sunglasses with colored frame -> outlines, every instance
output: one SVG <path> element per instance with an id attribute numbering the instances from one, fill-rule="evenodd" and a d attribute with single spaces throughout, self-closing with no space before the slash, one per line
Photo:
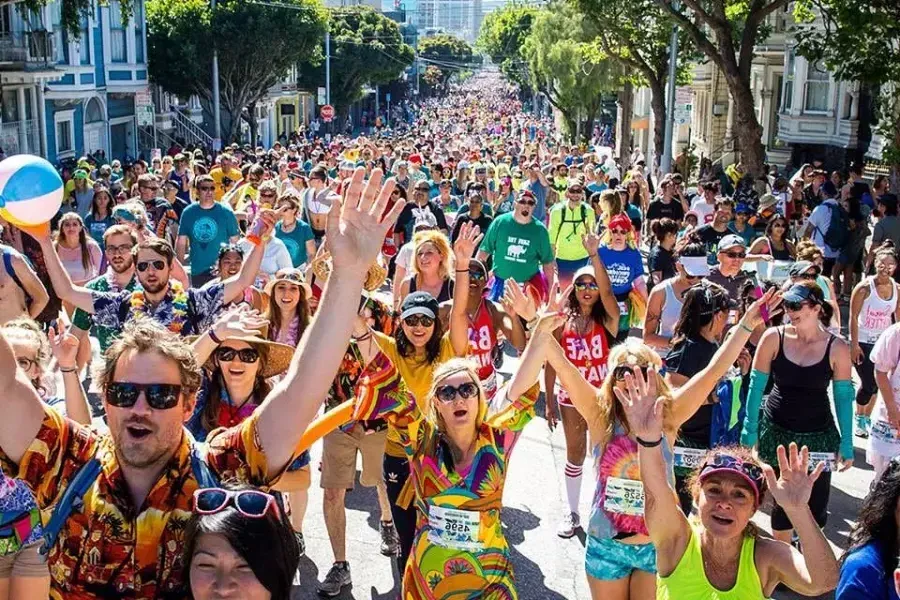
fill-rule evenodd
<path id="1" fill-rule="evenodd" d="M 106 401 L 112 406 L 120 408 L 129 408 L 135 405 L 141 392 L 144 392 L 147 403 L 151 408 L 158 410 L 166 410 L 177 406 L 182 389 L 182 385 L 163 383 L 140 384 L 128 382 L 108 382 L 105 387 Z"/>
<path id="2" fill-rule="evenodd" d="M 595 291 L 599 290 L 599 285 L 595 282 L 588 281 L 590 282 L 575 282 L 574 287 L 575 291 L 579 292 L 588 291 Z"/>
<path id="3" fill-rule="evenodd" d="M 152 266 L 157 271 L 163 270 L 166 266 L 166 262 L 162 260 L 154 260 L 150 261 L 144 261 L 136 263 L 136 267 L 139 272 L 144 272 Z"/>
<path id="4" fill-rule="evenodd" d="M 470 279 L 477 280 L 481 281 L 486 279 L 486 276 L 484 272 L 480 270 L 475 270 L 469 269 L 469 275 Z"/>
<path id="5" fill-rule="evenodd" d="M 434 319 L 425 315 L 411 315 L 403 320 L 404 324 L 410 327 L 415 327 L 420 325 L 424 327 L 430 327 L 436 323 Z"/>
<path id="6" fill-rule="evenodd" d="M 220 488 L 205 488 L 196 490 L 193 497 L 194 512 L 203 515 L 215 514 L 231 506 L 244 516 L 250 518 L 263 518 L 270 510 L 275 511 L 278 505 L 273 496 L 258 490 L 249 490 L 233 491 Z"/>
<path id="7" fill-rule="evenodd" d="M 237 349 L 228 347 L 220 347 L 215 350 L 215 355 L 218 360 L 228 362 L 234 361 L 237 356 L 240 362 L 251 364 L 257 362 L 260 356 L 259 351 L 254 348 Z"/>
<path id="8" fill-rule="evenodd" d="M 478 386 L 472 381 L 460 384 L 459 386 L 445 385 L 438 386 L 435 390 L 435 396 L 443 403 L 449 403 L 454 401 L 458 397 L 465 399 L 469 399 L 478 395 Z"/>

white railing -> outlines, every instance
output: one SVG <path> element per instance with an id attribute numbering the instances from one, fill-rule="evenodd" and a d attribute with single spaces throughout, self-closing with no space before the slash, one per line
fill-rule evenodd
<path id="1" fill-rule="evenodd" d="M 47 31 L 17 31 L 0 33 L 0 62 L 13 62 L 46 64 L 54 62 L 54 39 L 52 33 Z"/>
<path id="2" fill-rule="evenodd" d="M 3 123 L 0 123 L 0 147 L 7 156 L 23 153 L 40 154 L 40 131 L 36 120 L 27 120 Z"/>
<path id="3" fill-rule="evenodd" d="M 172 118 L 173 129 L 175 136 L 183 138 L 186 143 L 192 143 L 211 148 L 213 145 L 213 138 L 208 134 L 196 123 L 192 120 L 179 109 L 173 106 L 171 114 Z"/>

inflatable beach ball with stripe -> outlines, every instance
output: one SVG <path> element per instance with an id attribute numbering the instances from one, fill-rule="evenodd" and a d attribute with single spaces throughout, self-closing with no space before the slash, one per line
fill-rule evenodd
<path id="1" fill-rule="evenodd" d="M 64 190 L 63 181 L 53 165 L 41 157 L 25 154 L 12 156 L 0 162 L 0 217 L 15 225 L 24 226 L 34 226 L 49 222 L 57 213 L 61 205 Z"/>

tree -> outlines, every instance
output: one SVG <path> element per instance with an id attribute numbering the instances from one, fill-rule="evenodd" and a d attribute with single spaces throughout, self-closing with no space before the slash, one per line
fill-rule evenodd
<path id="1" fill-rule="evenodd" d="M 234 138 L 242 118 L 248 122 L 254 143 L 256 139 L 255 107 L 272 86 L 284 78 L 292 67 L 315 52 L 321 44 L 324 34 L 327 14 L 315 0 L 280 0 L 281 7 L 251 3 L 243 0 L 218 0 L 215 11 L 211 10 L 209 0 L 150 0 L 147 5 L 149 70 L 151 79 L 166 90 L 184 98 L 196 94 L 209 105 L 213 104 L 210 70 L 214 47 L 218 50 L 221 107 L 227 117 L 228 139 Z"/>
<path id="2" fill-rule="evenodd" d="M 67 33 L 77 40 L 80 36 L 82 27 L 82 21 L 94 10 L 95 6 L 108 4 L 102 0 L 59 0 L 61 4 L 61 21 Z M 51 0 L 24 0 L 18 3 L 13 0 L 0 0 L 0 6 L 7 4 L 15 4 L 19 10 L 34 12 L 41 11 Z M 133 15 L 133 0 L 120 0 L 120 9 L 123 22 L 127 23 Z"/>
<path id="3" fill-rule="evenodd" d="M 537 14 L 523 48 L 523 54 L 527 63 L 531 80 L 561 114 L 564 120 L 569 137 L 576 137 L 582 123 L 587 124 L 582 131 L 590 133 L 594 119 L 601 107 L 603 93 L 618 90 L 622 83 L 622 77 L 617 67 L 611 60 L 597 53 L 593 43 L 596 33 L 594 26 L 572 4 L 559 2 L 551 5 Z"/>
<path id="4" fill-rule="evenodd" d="M 445 84 L 454 73 L 471 68 L 472 64 L 481 62 L 481 56 L 475 56 L 472 48 L 466 41 L 451 35 L 442 34 L 418 40 L 418 51 L 419 61 L 427 64 L 426 73 L 430 81 L 437 79 L 428 85 L 435 87 Z"/>
<path id="5" fill-rule="evenodd" d="M 370 7 L 361 5 L 345 8 L 331 9 L 330 29 L 331 35 L 331 103 L 339 111 L 345 111 L 354 102 L 363 97 L 363 87 L 386 84 L 396 80 L 414 60 L 414 52 L 411 46 L 404 43 L 398 24 Z M 301 63 L 300 88 L 312 92 L 325 85 L 324 59 L 319 55 Z"/>
<path id="6" fill-rule="evenodd" d="M 697 49 L 718 67 L 727 83 L 734 107 L 734 129 L 742 161 L 747 171 L 760 176 L 766 159 L 762 140 L 763 129 L 757 118 L 751 86 L 751 69 L 755 45 L 766 37 L 768 28 L 764 27 L 765 20 L 771 14 L 787 5 L 789 0 L 653 0 L 672 17 L 693 42 Z"/>
<path id="7" fill-rule="evenodd" d="M 532 89 L 532 83 L 529 78 L 529 72 L 522 51 L 526 39 L 530 33 L 533 21 L 538 9 L 534 6 L 511 3 L 488 14 L 484 19 L 475 46 L 489 56 L 492 62 L 496 64 L 507 78 L 524 89 Z"/>
<path id="8" fill-rule="evenodd" d="M 887 142 L 882 157 L 892 165 L 895 190 L 900 178 L 900 4 L 895 0 L 869 0 L 863 4 L 855 0 L 806 0 L 795 5 L 795 30 L 798 52 L 812 61 L 821 61 L 839 80 L 859 82 L 875 91 L 878 117 L 877 128 Z"/>
<path id="9" fill-rule="evenodd" d="M 669 66 L 669 47 L 672 31 L 675 24 L 671 17 L 658 6 L 654 0 L 624 0 L 613 2 L 602 0 L 576 0 L 578 6 L 593 23 L 597 33 L 596 44 L 602 52 L 621 66 L 625 72 L 631 74 L 631 83 L 649 88 L 651 92 L 651 106 L 654 116 L 654 147 L 656 156 L 661 156 L 666 118 L 666 88 Z M 681 35 L 679 50 L 679 72 L 681 80 L 685 79 L 695 57 L 686 35 Z M 624 115 L 624 122 L 630 124 L 630 112 Z M 630 126 L 624 126 L 624 133 L 630 134 Z"/>

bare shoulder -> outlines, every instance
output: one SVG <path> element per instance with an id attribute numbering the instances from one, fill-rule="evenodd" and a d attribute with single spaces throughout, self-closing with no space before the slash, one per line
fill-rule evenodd
<path id="1" fill-rule="evenodd" d="M 782 581 L 782 568 L 794 564 L 793 555 L 796 550 L 790 545 L 765 535 L 757 535 L 754 552 L 754 560 L 764 591 L 772 590 L 776 585 Z"/>

